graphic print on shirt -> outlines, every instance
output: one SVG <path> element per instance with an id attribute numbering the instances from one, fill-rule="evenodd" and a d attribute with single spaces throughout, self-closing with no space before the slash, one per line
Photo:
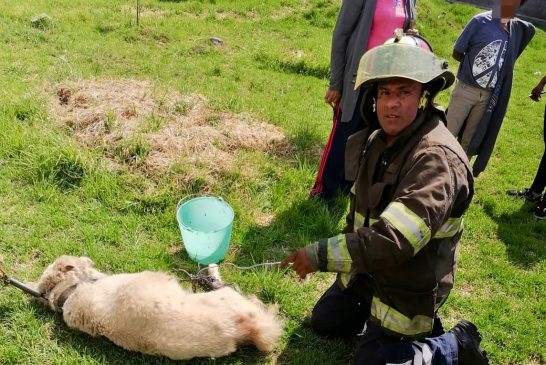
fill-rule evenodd
<path id="1" fill-rule="evenodd" d="M 477 84 L 483 88 L 494 88 L 497 81 L 497 75 L 503 63 L 506 50 L 507 43 L 500 39 L 491 42 L 480 51 L 475 58 L 472 67 L 472 73 Z"/>

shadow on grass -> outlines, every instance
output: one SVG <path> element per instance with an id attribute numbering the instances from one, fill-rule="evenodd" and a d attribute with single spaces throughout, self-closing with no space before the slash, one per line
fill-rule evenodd
<path id="1" fill-rule="evenodd" d="M 290 334 L 286 345 L 284 349 L 277 359 L 279 364 L 315 365 L 348 364 L 352 364 L 352 355 L 354 350 L 355 344 L 350 341 L 336 340 L 322 338 L 312 333 L 309 327 L 304 325 L 293 329 Z"/>
<path id="2" fill-rule="evenodd" d="M 516 265 L 522 268 L 527 269 L 546 259 L 546 221 L 540 221 L 533 216 L 534 206 L 529 203 L 525 203 L 521 205 L 520 209 L 509 213 L 495 214 L 495 206 L 493 202 L 485 202 L 483 211 L 497 223 L 497 234 L 499 238 L 506 246 L 509 259 Z"/>

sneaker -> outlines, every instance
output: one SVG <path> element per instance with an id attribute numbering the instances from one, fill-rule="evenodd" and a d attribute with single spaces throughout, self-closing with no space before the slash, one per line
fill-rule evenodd
<path id="1" fill-rule="evenodd" d="M 515 196 L 526 200 L 530 202 L 536 202 L 541 199 L 541 194 L 526 188 L 527 189 L 517 190 L 509 190 L 508 189 L 507 194 L 511 196 Z"/>
<path id="2" fill-rule="evenodd" d="M 538 204 L 535 210 L 534 216 L 538 219 L 546 219 L 546 197 L 543 197 Z"/>
<path id="3" fill-rule="evenodd" d="M 480 348 L 480 343 L 482 338 L 475 325 L 468 321 L 462 320 L 453 327 L 449 332 L 449 333 L 453 334 L 456 339 L 458 346 L 458 364 L 463 365 L 489 365 L 489 361 L 486 352 Z"/>

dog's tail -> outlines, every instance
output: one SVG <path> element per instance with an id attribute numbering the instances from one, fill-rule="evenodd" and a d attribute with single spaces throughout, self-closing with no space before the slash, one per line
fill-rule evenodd
<path id="1" fill-rule="evenodd" d="M 266 307 L 261 303 L 260 303 L 264 308 L 257 313 L 249 313 L 240 317 L 238 321 L 238 326 L 243 338 L 243 342 L 252 343 L 261 351 L 266 352 L 270 352 L 274 350 L 282 333 L 283 324 L 277 314 L 278 312 L 278 308 L 277 304 Z"/>

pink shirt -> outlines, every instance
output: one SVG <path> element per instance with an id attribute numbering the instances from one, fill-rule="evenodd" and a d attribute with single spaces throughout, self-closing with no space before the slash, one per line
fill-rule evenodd
<path id="1" fill-rule="evenodd" d="M 377 2 L 372 23 L 371 30 L 367 46 L 367 50 L 382 44 L 388 39 L 393 37 L 393 33 L 396 28 L 403 28 L 406 19 L 405 8 L 405 0 L 377 0 Z"/>

